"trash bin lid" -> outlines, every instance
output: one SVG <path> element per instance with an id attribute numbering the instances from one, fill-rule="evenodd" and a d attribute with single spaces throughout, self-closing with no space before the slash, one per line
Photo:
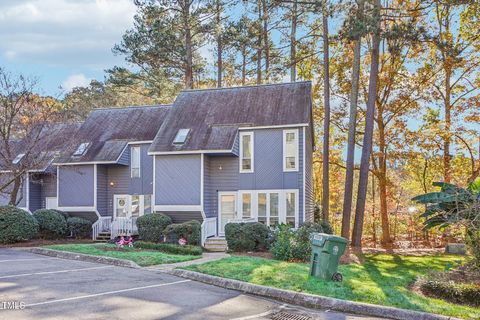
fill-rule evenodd
<path id="1" fill-rule="evenodd" d="M 331 241 L 343 243 L 348 243 L 349 241 L 345 238 L 338 236 L 329 234 L 321 233 L 312 233 L 312 242 L 321 242 L 322 244 L 321 244 L 322 246 L 325 241 Z"/>
<path id="2" fill-rule="evenodd" d="M 311 241 L 312 245 L 320 246 L 324 246 L 325 242 L 327 238 L 324 236 L 328 236 L 328 234 L 318 233 L 312 233 L 311 236 Z"/>

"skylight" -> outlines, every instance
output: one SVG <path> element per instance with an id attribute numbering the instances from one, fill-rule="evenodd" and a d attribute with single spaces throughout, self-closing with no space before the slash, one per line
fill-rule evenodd
<path id="1" fill-rule="evenodd" d="M 184 144 L 188 135 L 190 131 L 190 129 L 179 129 L 175 138 L 173 142 L 173 144 L 177 145 Z"/>
<path id="2" fill-rule="evenodd" d="M 24 153 L 19 153 L 21 154 L 18 154 L 12 162 L 12 163 L 16 165 L 17 164 L 22 160 L 25 155 Z"/>
<path id="3" fill-rule="evenodd" d="M 80 156 L 84 155 L 90 144 L 91 143 L 85 142 L 87 143 L 81 143 L 73 155 L 74 156 Z"/>

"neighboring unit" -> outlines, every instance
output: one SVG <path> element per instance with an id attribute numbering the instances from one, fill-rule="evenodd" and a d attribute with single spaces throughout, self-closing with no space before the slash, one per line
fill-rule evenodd
<path id="1" fill-rule="evenodd" d="M 14 177 L 13 171 L 22 173 L 19 175 L 21 186 L 17 194 L 16 206 L 30 212 L 43 208 L 54 209 L 57 207 L 57 189 L 56 168 L 52 163 L 57 156 L 68 148 L 80 125 L 77 123 L 61 123 L 55 124 L 45 125 L 35 139 L 37 145 L 31 147 L 27 141 L 22 141 L 11 143 L 16 155 L 11 164 L 1 164 L 3 169 L 0 176 L 1 181 L 11 181 Z M 10 193 L 13 188 L 13 182 L 0 195 L 0 205 L 8 205 L 10 198 Z M 25 172 L 21 172 L 24 168 L 29 168 Z M 27 160 L 28 164 L 24 164 Z"/>
<path id="2" fill-rule="evenodd" d="M 108 230 L 112 232 L 112 236 L 123 233 L 136 233 L 135 219 L 139 216 L 152 212 L 153 174 L 153 157 L 148 155 L 147 151 L 160 126 L 168 113 L 170 106 L 146 106 L 138 107 L 99 109 L 93 110 L 79 129 L 75 138 L 76 144 L 61 157 L 55 161 L 57 168 L 58 209 L 95 221 L 93 233 L 94 239 L 101 232 Z"/>

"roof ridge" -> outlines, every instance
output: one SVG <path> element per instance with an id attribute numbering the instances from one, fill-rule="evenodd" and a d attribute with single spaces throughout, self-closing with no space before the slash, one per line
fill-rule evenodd
<path id="1" fill-rule="evenodd" d="M 259 84 L 257 84 L 241 86 L 225 87 L 215 88 L 208 88 L 186 89 L 182 89 L 181 92 L 186 92 L 205 91 L 217 91 L 224 90 L 239 89 L 243 89 L 259 87 L 279 86 L 288 85 L 294 85 L 299 84 L 312 83 L 312 81 L 308 80 L 304 81 L 288 82 L 279 83 Z"/>
<path id="2" fill-rule="evenodd" d="M 93 108 L 92 111 L 105 110 L 121 110 L 126 109 L 145 108 L 165 108 L 172 107 L 173 104 L 157 104 L 153 105 L 144 105 L 134 106 L 130 106 L 114 107 L 116 106 L 105 107 Z"/>

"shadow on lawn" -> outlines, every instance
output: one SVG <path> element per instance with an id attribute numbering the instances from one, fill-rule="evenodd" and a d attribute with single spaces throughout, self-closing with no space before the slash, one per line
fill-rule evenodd
<path id="1" fill-rule="evenodd" d="M 391 268 L 386 268 L 383 270 L 375 265 L 374 261 L 367 261 L 365 264 L 365 270 L 371 281 L 376 283 L 383 293 L 386 299 L 385 304 L 387 305 L 416 310 L 425 311 L 425 309 L 420 305 L 411 301 L 411 295 L 415 293 L 408 292 L 408 285 L 413 282 L 418 272 L 412 272 L 410 269 L 412 264 L 406 261 L 397 255 L 392 255 L 392 259 L 391 263 L 395 265 Z M 388 275 L 387 271 L 391 271 L 391 275 Z"/>

